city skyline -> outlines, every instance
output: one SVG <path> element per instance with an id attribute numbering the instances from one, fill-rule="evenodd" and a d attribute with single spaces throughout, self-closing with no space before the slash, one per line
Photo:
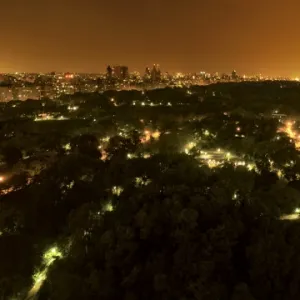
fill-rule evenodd
<path id="1" fill-rule="evenodd" d="M 17 0 L 13 0 L 2 3 L 3 14 L 2 19 L 3 28 L 2 35 L 3 42 L 0 51 L 0 73 L 27 72 L 75 72 L 98 73 L 105 72 L 107 65 L 122 64 L 130 67 L 130 71 L 144 72 L 146 66 L 151 66 L 155 63 L 159 63 L 163 71 L 187 73 L 205 71 L 210 73 L 219 72 L 231 72 L 234 68 L 241 74 L 260 74 L 268 76 L 300 77 L 300 59 L 298 55 L 300 48 L 300 43 L 296 38 L 300 21 L 297 17 L 300 6 L 297 0 L 289 0 L 284 6 L 280 0 L 272 1 L 272 6 L 265 1 L 252 0 L 243 2 L 232 0 L 226 2 L 219 0 L 213 1 L 202 1 L 190 0 L 185 5 L 168 0 L 162 1 L 157 0 L 141 3 L 137 0 L 101 2 L 93 0 L 81 1 L 64 1 L 52 0 L 50 7 L 36 0 L 28 0 L 22 9 Z"/>

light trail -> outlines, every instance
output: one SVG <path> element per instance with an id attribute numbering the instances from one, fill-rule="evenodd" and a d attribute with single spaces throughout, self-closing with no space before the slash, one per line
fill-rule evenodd
<path id="1" fill-rule="evenodd" d="M 41 267 L 33 276 L 34 283 L 33 284 L 27 295 L 26 300 L 32 299 L 36 296 L 40 289 L 44 281 L 46 280 L 49 269 L 52 264 L 58 259 L 64 258 L 63 257 L 63 255 L 61 251 L 55 246 L 49 249 L 44 253 Z"/>

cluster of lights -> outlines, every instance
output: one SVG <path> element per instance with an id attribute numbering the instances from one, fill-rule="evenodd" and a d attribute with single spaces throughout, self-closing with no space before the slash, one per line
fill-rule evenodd
<path id="1" fill-rule="evenodd" d="M 209 159 L 205 161 L 207 162 L 206 163 L 208 167 L 212 169 L 215 168 L 216 168 L 222 165 L 222 162 L 220 161 Z"/>
<path id="2" fill-rule="evenodd" d="M 137 155 L 133 153 L 128 153 L 127 156 L 128 159 L 132 159 L 137 158 Z"/>
<path id="3" fill-rule="evenodd" d="M 281 216 L 280 219 L 283 220 L 287 220 L 292 221 L 299 220 L 300 216 L 300 208 L 296 207 L 298 208 L 295 208 L 294 212 L 290 214 L 286 214 Z"/>
<path id="4" fill-rule="evenodd" d="M 149 153 L 144 153 L 143 156 L 144 159 L 147 159 L 151 157 L 151 154 Z"/>
<path id="5" fill-rule="evenodd" d="M 209 150 L 205 151 L 201 150 L 198 158 L 203 162 L 210 168 L 215 168 L 221 166 L 226 161 L 232 161 L 232 163 L 235 167 L 239 166 L 243 166 L 245 167 L 250 171 L 255 170 L 257 173 L 257 168 L 255 164 L 250 162 L 247 162 L 243 160 L 237 160 L 237 157 L 230 152 L 227 152 L 219 148 L 215 150 Z M 197 144 L 194 142 L 190 142 L 184 146 L 184 152 L 188 155 L 190 155 L 190 150 L 194 148 Z"/>
<path id="6" fill-rule="evenodd" d="M 157 104 L 156 104 L 152 102 L 148 102 L 142 101 L 143 102 L 139 102 L 141 106 L 153 106 L 151 107 L 156 106 L 161 106 L 164 104 L 161 102 Z M 134 106 L 138 105 L 137 104 L 137 101 L 133 101 L 132 104 Z M 169 102 L 168 101 L 167 106 L 172 106 L 171 102 Z"/>
<path id="7" fill-rule="evenodd" d="M 0 195 L 5 195 L 10 193 L 16 190 L 14 187 L 8 187 L 10 188 L 0 190 Z"/>
<path id="8" fill-rule="evenodd" d="M 111 212 L 115 209 L 114 208 L 111 202 L 107 203 L 103 208 L 103 210 L 106 212 Z"/>
<path id="9" fill-rule="evenodd" d="M 109 142 L 109 141 L 111 137 L 109 136 L 107 136 L 101 139 L 103 142 Z"/>
<path id="10" fill-rule="evenodd" d="M 33 298 L 37 294 L 41 287 L 44 281 L 46 280 L 49 269 L 49 268 L 55 261 L 55 260 L 63 258 L 63 254 L 62 253 L 58 248 L 59 247 L 54 246 L 49 249 L 44 253 L 43 258 L 42 265 L 42 269 L 41 269 L 37 271 L 33 274 L 33 285 L 27 296 L 27 299 Z"/>
<path id="11" fill-rule="evenodd" d="M 70 111 L 74 111 L 78 110 L 78 106 L 68 106 L 68 110 Z"/>
<path id="12" fill-rule="evenodd" d="M 149 130 L 145 130 L 143 135 L 141 139 L 141 143 L 145 143 L 149 141 L 150 141 L 151 137 L 152 138 L 156 140 L 158 140 L 161 134 L 161 132 L 157 130 L 153 132 Z"/>
<path id="13" fill-rule="evenodd" d="M 284 127 L 279 128 L 278 132 L 283 132 L 290 138 L 295 142 L 295 146 L 298 150 L 300 147 L 300 133 L 296 131 L 293 127 L 295 123 L 295 121 L 287 121 Z M 277 138 L 279 138 L 278 136 Z"/>
<path id="14" fill-rule="evenodd" d="M 185 153 L 188 154 L 190 153 L 190 150 L 196 146 L 196 143 L 194 142 L 190 142 L 186 144 L 184 150 Z"/>
<path id="15" fill-rule="evenodd" d="M 137 187 L 141 186 L 145 186 L 151 183 L 151 180 L 146 178 L 140 177 L 136 177 L 135 179 L 135 183 Z"/>
<path id="16" fill-rule="evenodd" d="M 120 186 L 113 186 L 112 189 L 112 194 L 117 196 L 121 196 L 120 195 L 123 191 L 124 189 Z"/>
<path id="17" fill-rule="evenodd" d="M 68 143 L 64 145 L 63 144 L 62 148 L 67 151 L 70 151 L 71 149 L 71 145 L 72 144 Z"/>
<path id="18" fill-rule="evenodd" d="M 62 253 L 57 247 L 53 247 L 49 249 L 44 253 L 43 258 L 44 264 L 48 267 L 53 264 L 54 261 L 58 258 L 62 258 Z"/>
<path id="19" fill-rule="evenodd" d="M 60 121 L 62 120 L 66 120 L 69 119 L 63 116 L 60 116 L 57 118 L 52 115 L 46 114 L 40 114 L 39 116 L 34 119 L 34 121 L 43 121 L 56 120 Z"/>

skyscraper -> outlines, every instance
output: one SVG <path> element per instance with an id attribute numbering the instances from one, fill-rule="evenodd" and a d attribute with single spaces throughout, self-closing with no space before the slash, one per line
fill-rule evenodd
<path id="1" fill-rule="evenodd" d="M 121 80 L 126 80 L 124 79 L 128 78 L 129 74 L 128 67 L 126 66 L 117 65 L 113 67 L 113 76 L 118 79 Z"/>
<path id="2" fill-rule="evenodd" d="M 151 76 L 151 72 L 149 67 L 146 67 L 145 71 L 145 75 L 146 77 L 150 77 Z"/>
<path id="3" fill-rule="evenodd" d="M 154 64 L 152 69 L 151 72 L 151 80 L 154 82 L 160 81 L 161 77 L 161 72 L 159 66 L 159 65 Z"/>
<path id="4" fill-rule="evenodd" d="M 108 78 L 111 78 L 112 76 L 113 71 L 110 65 L 108 65 L 107 69 L 107 73 L 106 74 Z"/>
<path id="5" fill-rule="evenodd" d="M 232 80 L 237 80 L 238 78 L 238 76 L 236 70 L 233 70 L 232 73 L 232 77 L 231 75 Z"/>
<path id="6" fill-rule="evenodd" d="M 128 68 L 127 66 L 121 66 L 121 79 L 123 79 L 123 80 L 129 77 L 129 73 Z"/>

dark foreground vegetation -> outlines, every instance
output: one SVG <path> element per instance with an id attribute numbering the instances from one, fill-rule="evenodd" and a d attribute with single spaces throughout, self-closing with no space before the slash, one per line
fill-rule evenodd
<path id="1" fill-rule="evenodd" d="M 199 87 L 145 91 L 110 91 L 95 94 L 66 96 L 55 102 L 48 100 L 4 103 L 0 105 L 1 168 L 0 173 L 0 299 L 72 300 L 76 299 L 131 300 L 186 300 L 190 299 L 213 300 L 233 300 L 300 299 L 300 223 L 297 216 L 300 211 L 300 160 L 298 148 L 298 117 L 300 113 L 300 84 L 288 82 L 222 84 Z"/>

